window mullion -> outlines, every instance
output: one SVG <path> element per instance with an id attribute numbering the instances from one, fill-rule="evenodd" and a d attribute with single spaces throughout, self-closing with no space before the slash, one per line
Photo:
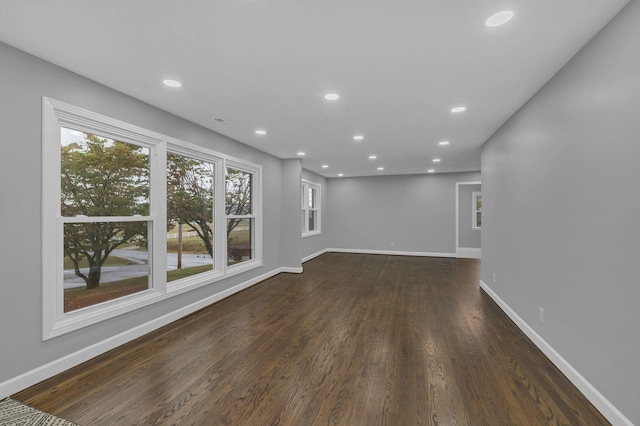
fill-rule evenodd
<path id="1" fill-rule="evenodd" d="M 151 165 L 150 212 L 157 220 L 152 221 L 151 244 L 152 252 L 149 260 L 150 264 L 152 288 L 160 291 L 166 293 L 167 282 L 166 275 L 166 236 L 167 210 L 166 206 L 167 194 L 167 172 L 166 168 L 167 160 L 166 154 L 167 146 L 167 142 L 163 142 L 152 152 L 151 159 Z"/>

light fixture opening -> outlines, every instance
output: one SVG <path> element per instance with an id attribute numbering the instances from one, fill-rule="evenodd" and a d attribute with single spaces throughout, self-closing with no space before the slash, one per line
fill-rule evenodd
<path id="1" fill-rule="evenodd" d="M 259 129 L 257 130 L 255 130 L 255 134 L 260 135 L 265 135 L 267 132 L 265 130 Z"/>
<path id="2" fill-rule="evenodd" d="M 458 106 L 451 108 L 451 112 L 454 113 L 460 113 L 466 111 L 467 108 L 464 106 Z"/>
<path id="3" fill-rule="evenodd" d="M 505 24 L 511 20 L 514 14 L 512 11 L 507 10 L 501 11 L 496 13 L 491 16 L 485 21 L 485 25 L 489 27 L 495 27 L 500 26 Z"/>
<path id="4" fill-rule="evenodd" d="M 450 144 L 450 142 L 448 141 L 440 141 L 439 144 L 441 146 L 445 146 Z"/>
<path id="5" fill-rule="evenodd" d="M 304 156 L 306 155 L 305 152 L 297 152 L 297 155 L 300 156 Z"/>
<path id="6" fill-rule="evenodd" d="M 368 158 L 371 160 L 377 159 L 377 156 L 375 155 L 370 155 Z"/>
<path id="7" fill-rule="evenodd" d="M 364 136 L 360 135 L 355 135 L 353 138 L 354 140 L 359 141 L 363 140 L 364 138 Z"/>
<path id="8" fill-rule="evenodd" d="M 323 164 L 321 167 L 326 169 L 327 168 L 330 166 L 326 164 Z"/>
<path id="9" fill-rule="evenodd" d="M 437 163 L 441 161 L 441 159 L 439 158 L 434 158 L 432 161 L 432 162 Z"/>
<path id="10" fill-rule="evenodd" d="M 325 94 L 324 97 L 327 100 L 335 100 L 339 99 L 340 96 L 338 94 L 334 93 L 328 93 L 330 94 Z"/>
<path id="11" fill-rule="evenodd" d="M 164 81 L 163 79 L 163 84 L 169 87 L 176 88 L 181 87 L 182 85 L 182 83 L 176 80 L 169 79 L 165 79 Z"/>

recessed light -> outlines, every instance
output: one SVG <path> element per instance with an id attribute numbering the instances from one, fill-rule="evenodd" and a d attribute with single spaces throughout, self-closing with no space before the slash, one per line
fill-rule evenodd
<path id="1" fill-rule="evenodd" d="M 365 137 L 361 135 L 357 135 L 353 137 L 354 140 L 359 141 L 363 140 L 364 138 Z"/>
<path id="2" fill-rule="evenodd" d="M 342 173 L 338 173 L 337 177 L 338 175 L 338 177 L 342 177 L 345 175 Z"/>
<path id="3" fill-rule="evenodd" d="M 440 140 L 439 145 L 444 146 L 448 145 L 451 143 L 448 141 L 441 141 Z"/>
<path id="4" fill-rule="evenodd" d="M 466 107 L 464 106 L 456 106 L 458 107 L 453 107 L 451 110 L 452 113 L 458 113 L 466 111 Z"/>
<path id="5" fill-rule="evenodd" d="M 265 135 L 267 132 L 265 130 L 259 129 L 257 130 L 255 130 L 255 134 L 260 135 Z"/>
<path id="6" fill-rule="evenodd" d="M 431 169 L 427 170 L 427 173 L 433 173 L 436 171 L 434 169 Z"/>
<path id="7" fill-rule="evenodd" d="M 371 160 L 373 160 L 377 158 L 377 156 L 375 155 L 370 155 L 368 158 Z"/>
<path id="8" fill-rule="evenodd" d="M 327 100 L 337 100 L 339 97 L 339 95 L 334 93 L 330 93 L 328 94 L 327 94 L 323 97 Z"/>
<path id="9" fill-rule="evenodd" d="M 442 161 L 441 160 L 440 158 L 439 158 L 435 158 L 431 161 L 435 163 Z"/>
<path id="10" fill-rule="evenodd" d="M 164 81 L 163 79 L 163 84 L 169 87 L 176 88 L 181 87 L 182 85 L 182 83 L 176 80 L 169 79 L 165 79 Z"/>
<path id="11" fill-rule="evenodd" d="M 325 164 L 320 167 L 327 169 L 325 168 L 327 168 L 330 166 Z"/>
<path id="12" fill-rule="evenodd" d="M 485 21 L 485 25 L 489 27 L 495 27 L 500 26 L 506 23 L 511 20 L 514 15 L 512 11 L 501 11 L 491 16 Z"/>
<path id="13" fill-rule="evenodd" d="M 377 170 L 380 171 L 384 170 L 384 167 L 377 167 Z"/>
<path id="14" fill-rule="evenodd" d="M 297 155 L 300 156 L 304 156 L 306 155 L 305 152 L 297 152 Z"/>

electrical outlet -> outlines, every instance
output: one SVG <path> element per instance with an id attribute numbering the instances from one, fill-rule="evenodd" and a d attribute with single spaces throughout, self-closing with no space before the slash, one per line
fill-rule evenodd
<path id="1" fill-rule="evenodd" d="M 539 321 L 542 323 L 544 323 L 544 309 L 543 307 L 539 307 Z"/>

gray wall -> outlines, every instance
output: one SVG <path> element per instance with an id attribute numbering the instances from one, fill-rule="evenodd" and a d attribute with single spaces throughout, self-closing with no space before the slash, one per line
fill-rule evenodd
<path id="1" fill-rule="evenodd" d="M 220 291 L 281 266 L 280 246 L 283 174 L 280 160 L 200 127 L 5 45 L 0 43 L 0 79 L 3 83 L 0 101 L 0 124 L 4 153 L 0 157 L 0 232 L 3 244 L 0 266 L 2 272 L 0 306 L 0 360 L 0 383 L 11 378 L 197 301 Z M 263 165 L 264 266 L 150 306 L 42 343 L 41 238 L 41 96 L 50 97 L 151 130 Z M 293 241 L 297 248 L 299 234 Z M 295 191 L 299 194 L 299 185 L 295 183 Z"/>
<path id="2" fill-rule="evenodd" d="M 472 193 L 481 191 L 481 184 L 467 185 L 459 185 L 459 197 L 458 204 L 459 208 L 458 223 L 458 246 L 464 248 L 481 248 L 481 231 L 478 229 L 473 229 L 473 217 L 475 214 L 472 197 Z"/>
<path id="3" fill-rule="evenodd" d="M 317 253 L 329 247 L 327 243 L 328 227 L 328 211 L 329 207 L 328 198 L 328 190 L 327 179 L 303 168 L 302 173 L 302 178 L 321 185 L 321 210 L 320 214 L 321 226 L 321 234 L 307 237 L 301 238 L 300 209 L 300 195 L 298 195 L 298 236 L 300 239 L 299 254 L 301 259 Z"/>
<path id="4" fill-rule="evenodd" d="M 455 254 L 455 206 L 456 182 L 480 181 L 480 173 L 452 173 L 428 175 L 411 175 L 341 178 L 328 179 L 328 201 L 331 207 L 328 219 L 329 243 L 331 248 Z"/>
<path id="5" fill-rule="evenodd" d="M 640 210 L 640 1 L 634 0 L 528 103 L 484 145 L 482 152 L 482 170 L 484 217 L 482 244 L 482 280 L 633 423 L 640 424 L 640 343 L 638 328 L 640 321 L 640 268 L 640 231 L 638 226 Z M 538 306 L 545 309 L 545 323 L 538 322 Z"/>
<path id="6" fill-rule="evenodd" d="M 282 160 L 282 176 L 283 202 L 281 212 L 281 216 L 282 226 L 280 236 L 280 246 L 282 266 L 294 268 L 301 268 L 301 257 L 299 251 L 299 241 L 301 232 L 300 215 L 300 182 L 302 174 L 302 167 L 300 158 Z"/>

